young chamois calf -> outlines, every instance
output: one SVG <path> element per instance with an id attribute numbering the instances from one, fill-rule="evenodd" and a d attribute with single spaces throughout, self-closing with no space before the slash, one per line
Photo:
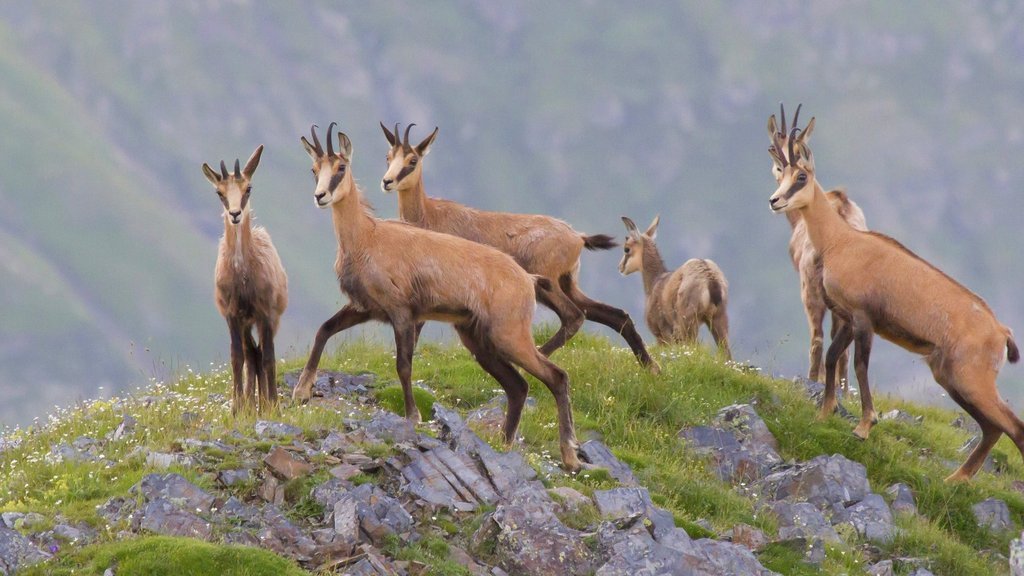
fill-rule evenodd
<path id="1" fill-rule="evenodd" d="M 277 398 L 275 366 L 274 336 L 288 302 L 288 281 L 280 259 L 265 228 L 252 226 L 250 197 L 252 176 L 258 165 L 263 149 L 260 144 L 242 170 L 236 158 L 233 172 L 229 173 L 223 160 L 219 175 L 206 162 L 202 166 L 203 173 L 214 187 L 224 208 L 224 235 L 221 239 L 215 269 L 215 301 L 218 309 L 227 322 L 230 334 L 233 389 L 232 409 L 235 414 L 242 409 L 252 409 L 255 405 L 254 393 L 258 382 L 260 409 L 264 410 L 276 404 Z M 252 329 L 258 330 L 259 344 L 255 342 Z M 243 386 L 243 366 L 246 374 Z"/>
<path id="2" fill-rule="evenodd" d="M 628 231 L 624 246 L 624 254 L 619 266 L 620 274 L 627 275 L 638 271 L 642 272 L 645 297 L 645 316 L 647 324 L 659 343 L 695 343 L 700 323 L 708 327 L 721 354 L 727 359 L 731 359 L 728 337 L 728 318 L 727 314 L 728 284 L 720 268 L 710 259 L 690 259 L 672 273 L 667 270 L 654 241 L 660 217 L 655 218 L 645 232 L 641 233 L 630 218 L 623 216 L 622 219 Z"/>
<path id="3" fill-rule="evenodd" d="M 480 366 L 500 383 L 509 400 L 503 429 L 506 443 L 514 441 L 529 385 L 514 367 L 519 366 L 543 382 L 555 397 L 558 412 L 561 456 L 564 467 L 572 472 L 581 468 L 570 403 L 568 375 L 539 352 L 532 341 L 531 323 L 535 306 L 535 283 L 544 283 L 548 280 L 527 273 L 511 257 L 492 248 L 449 235 L 423 230 L 402 222 L 374 218 L 351 174 L 352 144 L 345 134 L 338 132 L 338 152 L 333 149 L 333 121 L 328 130 L 326 152 L 311 128 L 312 144 L 303 137 L 302 143 L 313 162 L 312 170 L 316 181 L 314 200 L 317 207 L 331 209 L 338 251 L 335 267 L 342 290 L 351 302 L 323 324 L 317 332 L 309 358 L 292 395 L 298 401 L 309 400 L 323 346 L 331 336 L 347 328 L 371 320 L 390 323 L 395 335 L 397 372 L 403 388 L 406 418 L 418 423 L 420 416 L 412 395 L 411 370 L 417 323 L 434 320 L 451 323 Z"/>
<path id="4" fill-rule="evenodd" d="M 886 235 L 854 229 L 832 208 L 816 179 L 813 155 L 799 128 L 793 127 L 784 148 L 778 137 L 770 151 L 783 170 L 778 188 L 769 199 L 772 212 L 799 212 L 806 226 L 809 239 L 823 260 L 823 286 L 832 311 L 845 321 L 826 352 L 826 388 L 819 418 L 826 418 L 837 408 L 835 368 L 838 356 L 853 341 L 855 345 L 854 366 L 861 393 L 862 415 L 854 434 L 865 440 L 877 419 L 868 382 L 868 365 L 874 333 L 924 357 L 938 383 L 981 427 L 982 439 L 959 469 L 949 476 L 946 481 L 970 480 L 1002 433 L 1007 433 L 1024 456 L 1024 424 L 1000 396 L 994 382 L 1006 356 L 1012 363 L 1019 360 L 1019 352 L 1010 329 L 997 320 L 985 301 Z M 814 118 L 804 131 L 809 134 Z"/>
<path id="5" fill-rule="evenodd" d="M 789 254 L 800 279 L 801 300 L 803 304 L 811 337 L 809 352 L 810 361 L 808 379 L 820 382 L 823 351 L 823 324 L 827 309 L 822 278 L 822 262 L 808 236 L 804 222 L 797 210 L 785 213 L 793 231 L 789 243 Z M 842 190 L 835 189 L 825 193 L 830 204 L 851 227 L 864 231 L 867 227 L 863 212 Z M 780 102 L 780 113 L 781 125 L 777 125 L 774 113 L 768 120 L 768 131 L 772 143 L 777 138 L 784 147 L 789 139 L 784 110 Z M 844 350 L 837 361 L 837 380 L 844 391 L 848 389 L 848 350 Z M 843 322 L 839 316 L 832 314 L 831 337 L 835 337 Z M 778 183 L 782 177 L 782 166 L 773 159 L 773 175 Z M 806 142 L 814 128 L 810 123 L 805 131 L 800 132 L 799 137 Z M 799 106 L 793 121 L 794 128 L 798 120 Z"/>
<path id="6" fill-rule="evenodd" d="M 550 281 L 550 287 L 538 286 L 537 299 L 557 314 L 561 323 L 559 330 L 540 350 L 546 357 L 558 349 L 579 330 L 586 318 L 610 327 L 622 335 L 641 364 L 657 375 L 661 368 L 650 356 L 631 319 L 625 311 L 589 298 L 578 286 L 581 249 L 598 250 L 610 249 L 616 245 L 610 236 L 580 234 L 564 221 L 547 216 L 506 213 L 479 210 L 451 201 L 429 197 L 424 193 L 421 159 L 427 155 L 438 132 L 437 128 L 418 145 L 412 146 L 409 141 L 410 124 L 405 131 L 404 143 L 399 136 L 397 124 L 393 134 L 381 122 L 381 127 L 390 146 L 387 156 L 388 168 L 382 180 L 382 189 L 386 192 L 398 192 L 400 219 L 418 227 L 456 236 L 493 247 L 511 256 L 529 273 L 540 275 Z"/>

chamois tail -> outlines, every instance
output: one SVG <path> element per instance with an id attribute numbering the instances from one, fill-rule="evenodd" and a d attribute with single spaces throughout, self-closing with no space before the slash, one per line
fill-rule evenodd
<path id="1" fill-rule="evenodd" d="M 608 235 L 600 234 L 594 235 L 580 235 L 584 241 L 584 246 L 589 250 L 607 250 L 618 246 L 613 237 Z"/>

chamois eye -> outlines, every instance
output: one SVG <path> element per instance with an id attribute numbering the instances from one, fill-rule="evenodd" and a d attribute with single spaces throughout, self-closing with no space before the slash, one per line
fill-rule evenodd
<path id="1" fill-rule="evenodd" d="M 417 163 L 418 162 L 418 158 L 417 157 L 413 157 L 410 161 L 410 165 L 415 166 Z"/>
<path id="2" fill-rule="evenodd" d="M 311 169 L 311 173 L 314 179 L 314 181 L 317 181 L 317 174 L 315 169 Z"/>
<path id="3" fill-rule="evenodd" d="M 627 245 L 627 247 L 624 247 L 624 250 L 625 254 L 629 254 L 630 253 L 630 249 Z"/>
<path id="4" fill-rule="evenodd" d="M 245 191 L 245 195 L 247 196 L 251 193 L 252 187 L 250 184 L 246 189 Z"/>
<path id="5" fill-rule="evenodd" d="M 807 179 L 807 174 L 805 173 L 800 173 L 797 177 L 797 181 L 800 182 L 805 182 Z"/>

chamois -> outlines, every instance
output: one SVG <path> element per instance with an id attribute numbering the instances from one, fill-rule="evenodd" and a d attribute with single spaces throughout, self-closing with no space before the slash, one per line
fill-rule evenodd
<path id="1" fill-rule="evenodd" d="M 203 173 L 214 187 L 224 208 L 223 216 L 225 232 L 220 241 L 214 276 L 216 306 L 227 322 L 230 334 L 233 389 L 232 412 L 254 408 L 254 393 L 258 382 L 260 410 L 274 406 L 277 401 L 274 337 L 288 302 L 288 280 L 281 261 L 265 228 L 252 226 L 250 197 L 252 177 L 259 163 L 263 149 L 260 144 L 242 170 L 236 158 L 233 172 L 229 173 L 225 163 L 221 161 L 221 173 L 216 173 L 206 162 L 202 166 Z M 252 332 L 254 327 L 258 332 L 258 346 Z M 246 373 L 246 380 L 243 386 L 243 366 Z"/>
<path id="2" fill-rule="evenodd" d="M 968 480 L 975 474 L 1002 433 L 1009 435 L 1024 456 L 1024 424 L 1001 398 L 995 384 L 1005 354 L 1011 363 L 1019 361 L 1019 352 L 1010 329 L 998 321 L 984 300 L 886 235 L 853 229 L 831 206 L 816 179 L 813 155 L 799 128 L 792 127 L 785 149 L 777 137 L 770 151 L 783 170 L 779 185 L 769 200 L 773 213 L 799 211 L 806 225 L 808 236 L 823 260 L 823 284 L 831 309 L 846 322 L 835 336 L 826 354 L 826 387 L 819 418 L 826 418 L 837 408 L 835 369 L 839 354 L 853 341 L 855 345 L 854 365 L 861 393 L 862 415 L 854 434 L 865 440 L 876 421 L 868 379 L 868 365 L 874 333 L 924 357 L 937 383 L 980 424 L 983 438 L 960 468 L 945 479 L 949 481 Z M 813 117 L 804 132 L 809 133 L 814 121 Z"/>
<path id="3" fill-rule="evenodd" d="M 645 297 L 645 316 L 647 324 L 659 343 L 692 343 L 696 341 L 699 326 L 703 323 L 708 327 L 721 354 L 727 359 L 731 359 L 728 337 L 728 318 L 727 314 L 728 284 L 720 268 L 711 259 L 690 259 L 672 273 L 667 270 L 655 242 L 655 238 L 660 218 L 656 216 L 646 231 L 641 233 L 630 218 L 622 216 L 628 232 L 624 245 L 624 254 L 618 268 L 621 274 L 628 275 L 638 271 L 642 272 Z"/>
<path id="4" fill-rule="evenodd" d="M 792 231 L 789 246 L 789 254 L 800 279 L 801 297 L 811 337 L 809 352 L 810 363 L 808 373 L 808 380 L 820 381 L 823 350 L 823 323 L 827 308 L 822 280 L 822 263 L 808 237 L 805 225 L 798 212 L 786 212 Z M 829 202 L 845 221 L 857 230 L 868 230 L 862 210 L 841 190 L 835 189 L 825 193 Z M 778 138 L 784 147 L 788 138 L 784 109 L 780 103 L 781 126 L 777 124 L 774 114 L 769 118 L 768 129 L 770 139 Z M 837 362 L 837 379 L 844 391 L 848 388 L 848 351 L 844 349 Z M 831 338 L 835 336 L 842 324 L 842 319 L 833 313 L 831 325 Z M 782 176 L 782 166 L 773 160 L 772 172 L 778 183 Z M 814 127 L 800 133 L 801 139 L 807 142 Z M 794 119 L 794 127 L 798 120 L 799 106 Z"/>
<path id="5" fill-rule="evenodd" d="M 352 143 L 345 134 L 338 132 L 339 151 L 333 149 L 334 122 L 330 123 L 325 152 L 312 126 L 312 144 L 303 136 L 302 143 L 313 162 L 312 170 L 315 178 L 314 203 L 318 208 L 331 208 L 338 253 L 335 268 L 343 292 L 351 302 L 323 324 L 317 332 L 309 359 L 292 394 L 295 401 L 309 400 L 323 346 L 331 336 L 347 328 L 371 320 L 390 324 L 395 332 L 396 364 L 404 395 L 406 418 L 416 423 L 421 419 L 412 395 L 411 370 L 417 323 L 432 319 L 452 323 L 461 340 L 484 370 L 498 381 L 509 398 L 503 430 L 506 443 L 514 441 L 529 385 L 514 367 L 519 366 L 543 382 L 555 397 L 558 412 L 561 456 L 565 468 L 573 472 L 583 467 L 577 456 L 578 443 L 574 431 L 567 374 L 538 351 L 534 345 L 531 330 L 536 283 L 545 284 L 548 280 L 527 273 L 511 257 L 492 248 L 453 236 L 421 229 L 403 222 L 375 219 L 351 173 Z"/>
<path id="6" fill-rule="evenodd" d="M 386 192 L 399 192 L 399 218 L 415 226 L 460 237 L 493 247 L 511 256 L 528 272 L 542 276 L 550 281 L 551 288 L 539 286 L 536 298 L 557 314 L 561 323 L 559 331 L 539 349 L 547 357 L 558 349 L 580 329 L 586 318 L 610 327 L 622 335 L 641 364 L 656 375 L 661 368 L 650 356 L 630 317 L 625 311 L 589 298 L 578 286 L 581 249 L 604 250 L 616 246 L 611 236 L 580 234 L 564 221 L 547 216 L 506 213 L 479 210 L 451 201 L 426 196 L 423 188 L 421 161 L 428 153 L 438 132 L 437 128 L 414 148 L 409 141 L 409 131 L 415 123 L 406 127 L 404 141 L 399 137 L 397 124 L 393 134 L 381 123 L 384 134 L 391 147 L 387 155 L 388 168 L 382 180 L 382 189 Z"/>

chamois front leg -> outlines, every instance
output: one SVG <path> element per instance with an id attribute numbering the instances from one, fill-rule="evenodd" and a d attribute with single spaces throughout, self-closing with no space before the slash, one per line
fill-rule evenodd
<path id="1" fill-rule="evenodd" d="M 253 336 L 251 327 L 242 327 L 243 345 L 243 350 L 245 361 L 244 367 L 245 379 L 243 389 L 243 393 L 244 401 L 247 406 L 254 406 L 255 402 L 258 380 L 262 378 L 262 366 L 260 350 L 255 341 Z"/>
<path id="2" fill-rule="evenodd" d="M 877 416 L 873 407 L 873 403 L 868 380 L 868 368 L 873 336 L 873 331 L 869 322 L 858 322 L 855 318 L 853 330 L 855 341 L 855 348 L 854 365 L 860 393 L 862 409 L 861 420 L 853 432 L 858 438 L 867 439 L 871 428 L 877 421 Z"/>
<path id="3" fill-rule="evenodd" d="M 808 323 L 809 330 L 811 335 L 809 353 L 809 362 L 808 379 L 820 383 L 823 342 L 823 323 L 825 311 L 824 303 L 819 303 L 820 306 L 805 299 L 804 305 Z M 833 332 L 833 342 L 836 336 Z"/>
<path id="4" fill-rule="evenodd" d="M 844 394 L 849 392 L 850 388 L 849 384 L 848 369 L 849 352 L 846 348 L 838 358 L 836 369 L 836 378 L 839 385 Z M 834 340 L 836 334 L 846 322 L 833 312 L 832 317 L 831 336 Z"/>
<path id="5" fill-rule="evenodd" d="M 411 379 L 412 361 L 415 344 L 415 323 L 409 319 L 398 317 L 392 317 L 391 321 L 394 331 L 396 346 L 396 368 L 402 387 L 405 406 L 405 417 L 414 424 L 419 424 L 422 420 L 413 393 Z"/>
<path id="6" fill-rule="evenodd" d="M 818 419 L 825 420 L 836 411 L 838 404 L 836 397 L 836 372 L 835 368 L 840 354 L 846 350 L 853 338 L 853 332 L 850 324 L 844 324 L 832 341 L 826 354 L 825 367 L 826 380 L 824 393 Z"/>
<path id="7" fill-rule="evenodd" d="M 261 373 L 263 377 L 259 390 L 261 410 L 267 409 L 272 410 L 277 406 L 276 368 L 274 338 L 274 328 L 269 320 L 262 323 L 260 327 L 260 341 L 262 361 Z"/>
<path id="8" fill-rule="evenodd" d="M 308 360 L 293 391 L 292 397 L 294 402 L 307 403 L 312 396 L 312 388 L 316 378 L 316 373 L 325 344 L 333 335 L 355 325 L 362 324 L 370 319 L 370 315 L 366 312 L 356 308 L 350 304 L 344 307 L 322 325 L 317 332 Z"/>
<path id="9" fill-rule="evenodd" d="M 572 302 L 559 286 L 551 286 L 548 290 L 537 284 L 536 289 L 536 296 L 539 302 L 554 311 L 560 320 L 561 325 L 556 333 L 544 344 L 539 349 L 544 356 L 548 356 L 561 347 L 581 328 L 585 320 L 584 312 Z"/>
<path id="10" fill-rule="evenodd" d="M 241 323 L 232 317 L 227 319 L 231 343 L 230 351 L 233 381 L 232 414 L 236 415 L 245 408 L 245 403 L 243 377 L 244 355 L 242 330 Z"/>

